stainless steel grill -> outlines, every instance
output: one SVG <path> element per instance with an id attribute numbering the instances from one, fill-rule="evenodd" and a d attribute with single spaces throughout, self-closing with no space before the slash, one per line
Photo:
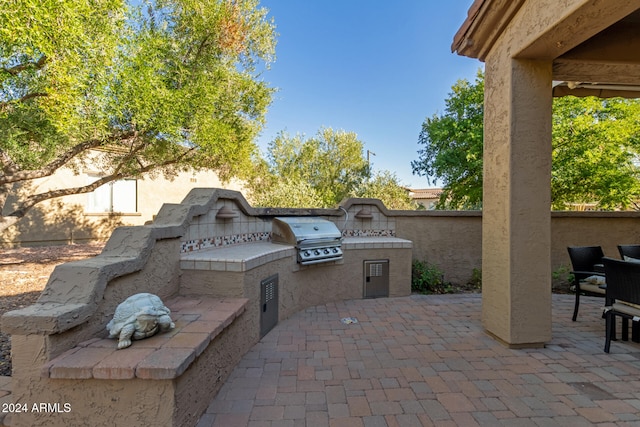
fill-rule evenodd
<path id="1" fill-rule="evenodd" d="M 343 253 L 341 248 L 342 238 L 341 233 L 333 222 L 317 217 L 275 217 L 272 223 L 272 242 L 291 245 L 295 246 L 297 250 L 297 260 L 300 264 L 305 265 L 314 264 L 339 260 L 343 258 Z"/>

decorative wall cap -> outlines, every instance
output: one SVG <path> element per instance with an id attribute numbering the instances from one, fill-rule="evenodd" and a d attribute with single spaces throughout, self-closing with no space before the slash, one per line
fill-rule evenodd
<path id="1" fill-rule="evenodd" d="M 225 205 L 221 208 L 219 210 L 216 215 L 216 218 L 221 219 L 229 219 L 236 218 L 240 215 L 235 211 L 234 211 L 229 207 Z"/>

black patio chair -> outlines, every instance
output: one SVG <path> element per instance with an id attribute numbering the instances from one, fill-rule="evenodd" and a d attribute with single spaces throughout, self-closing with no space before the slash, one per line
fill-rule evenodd
<path id="1" fill-rule="evenodd" d="M 618 245 L 617 247 L 621 257 L 624 260 L 628 260 L 628 258 L 632 258 L 640 261 L 640 245 L 636 244 L 631 245 Z"/>
<path id="2" fill-rule="evenodd" d="M 605 309 L 606 328 L 604 352 L 609 353 L 611 340 L 615 340 L 615 332 L 616 316 L 623 318 L 622 329 L 622 339 L 626 341 L 628 338 L 628 321 L 632 319 L 632 340 L 638 343 L 640 336 L 640 329 L 637 321 L 640 317 L 640 263 L 621 260 L 605 257 L 603 260 L 607 279 L 606 296 L 607 305 Z"/>
<path id="3" fill-rule="evenodd" d="M 574 311 L 572 320 L 576 322 L 579 307 L 580 297 L 582 294 L 590 296 L 597 296 L 604 297 L 606 292 L 604 286 L 605 278 L 604 269 L 602 262 L 604 254 L 600 246 L 582 246 L 578 247 L 567 247 L 572 265 L 573 271 L 570 272 L 574 277 L 574 284 L 576 297 Z M 593 280 L 593 276 L 600 279 Z"/>

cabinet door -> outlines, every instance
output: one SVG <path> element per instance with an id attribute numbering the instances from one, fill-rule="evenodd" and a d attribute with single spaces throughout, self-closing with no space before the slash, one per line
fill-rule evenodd
<path id="1" fill-rule="evenodd" d="M 260 336 L 262 337 L 268 333 L 278 322 L 278 307 L 279 303 L 278 292 L 278 276 L 277 274 L 265 279 L 260 282 L 261 296 L 261 302 L 260 327 L 261 331 Z"/>
<path id="2" fill-rule="evenodd" d="M 372 260 L 370 261 L 364 261 L 364 298 L 389 297 L 389 260 Z"/>

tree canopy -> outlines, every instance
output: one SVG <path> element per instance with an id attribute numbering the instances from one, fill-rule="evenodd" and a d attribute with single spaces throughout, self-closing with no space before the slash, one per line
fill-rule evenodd
<path id="1" fill-rule="evenodd" d="M 407 210 L 413 210 L 418 208 L 418 204 L 414 202 L 406 188 L 401 185 L 396 175 L 392 172 L 386 170 L 374 173 L 372 177 L 363 182 L 359 187 L 352 192 L 352 197 L 371 198 L 375 198 L 381 200 L 386 207 L 390 209 Z"/>
<path id="2" fill-rule="evenodd" d="M 619 98 L 603 99 L 592 97 L 580 98 L 569 96 L 554 99 L 553 105 L 552 144 L 552 209 L 580 209 L 593 204 L 599 209 L 607 210 L 635 208 L 640 196 L 640 170 L 638 166 L 638 153 L 640 137 L 640 101 Z M 442 193 L 437 208 L 464 209 L 479 209 L 482 203 L 482 167 L 484 75 L 480 70 L 473 84 L 461 79 L 453 87 L 447 100 L 444 114 L 431 116 L 424 121 L 418 142 L 424 147 L 418 152 L 419 159 L 412 162 L 413 173 L 444 182 Z"/>
<path id="3" fill-rule="evenodd" d="M 640 170 L 637 163 L 640 138 L 640 101 L 619 98 L 603 99 L 592 97 L 585 98 L 563 97 L 554 100 L 554 108 L 552 134 L 553 146 L 552 189 L 552 204 L 555 209 L 564 209 L 568 206 L 581 207 L 595 203 L 599 209 L 606 210 L 636 208 L 640 195 Z"/>
<path id="4" fill-rule="evenodd" d="M 423 122 L 418 143 L 425 147 L 418 151 L 419 159 L 411 163 L 414 174 L 444 182 L 443 190 L 436 208 L 477 209 L 481 207 L 482 199 L 482 178 L 484 91 L 484 75 L 480 70 L 473 85 L 466 80 L 460 80 L 452 87 L 452 91 L 446 101 L 445 113 L 440 116 L 435 114 Z"/>
<path id="5" fill-rule="evenodd" d="M 251 200 L 255 205 L 260 206 L 303 208 L 308 207 L 335 207 L 346 197 L 369 197 L 381 199 L 387 207 L 398 209 L 413 209 L 408 192 L 401 187 L 395 175 L 385 171 L 377 174 L 371 180 L 370 167 L 363 155 L 364 145 L 353 132 L 323 128 L 310 138 L 299 135 L 292 136 L 282 131 L 269 145 L 266 159 L 250 185 Z"/>
<path id="6" fill-rule="evenodd" d="M 368 165 L 362 154 L 363 144 L 354 133 L 341 130 L 335 131 L 330 128 L 323 128 L 313 137 L 306 139 L 301 135 L 292 136 L 282 131 L 268 146 L 266 173 L 258 177 L 258 181 L 252 187 L 252 197 L 258 205 L 265 206 L 296 207 L 332 207 L 348 196 L 350 191 L 368 176 Z M 280 191 L 289 192 L 293 195 L 298 193 L 302 196 L 288 200 L 274 197 Z"/>
<path id="7" fill-rule="evenodd" d="M 0 231 L 22 217 L 34 205 L 51 198 L 91 191 L 108 182 L 153 172 L 171 175 L 190 168 L 214 168 L 222 178 L 245 175 L 253 170 L 252 161 L 258 149 L 252 141 L 262 127 L 273 90 L 260 77 L 273 58 L 275 45 L 274 26 L 256 0 L 146 0 L 141 2 L 118 0 L 60 0 L 49 2 L 22 0 L 5 2 L 0 10 L 0 196 Z M 86 186 L 31 193 L 19 198 L 18 189 L 33 180 L 51 175 L 62 167 L 81 168 L 89 159 L 104 177 Z M 12 207 L 5 206 L 12 197 Z"/>

